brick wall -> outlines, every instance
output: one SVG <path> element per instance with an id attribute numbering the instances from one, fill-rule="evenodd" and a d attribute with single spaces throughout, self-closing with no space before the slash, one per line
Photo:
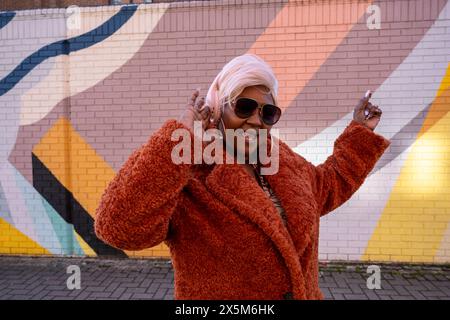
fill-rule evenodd
<path id="1" fill-rule="evenodd" d="M 123 252 L 107 246 L 96 238 L 92 228 L 95 210 L 103 190 L 133 150 L 141 145 L 166 119 L 178 117 L 193 89 L 200 86 L 203 95 L 224 64 L 235 56 L 250 52 L 259 55 L 272 66 L 279 81 L 279 99 L 284 115 L 277 125 L 280 137 L 297 152 L 315 164 L 321 163 L 332 153 L 333 143 L 351 119 L 354 106 L 368 88 L 374 92 L 372 101 L 383 109 L 383 118 L 375 131 L 391 140 L 391 145 L 360 189 L 342 206 L 321 220 L 320 259 L 426 262 L 450 262 L 450 166 L 449 99 L 450 7 L 446 0 L 420 1 L 290 1 L 235 1 L 179 2 L 132 6 L 81 7 L 78 11 L 68 12 L 64 9 L 47 9 L 0 13 L 0 119 L 1 123 L 0 228 L 0 254 L 167 256 L 169 251 L 163 244 L 140 252 Z M 373 28 L 374 9 L 379 8 L 380 28 Z"/>

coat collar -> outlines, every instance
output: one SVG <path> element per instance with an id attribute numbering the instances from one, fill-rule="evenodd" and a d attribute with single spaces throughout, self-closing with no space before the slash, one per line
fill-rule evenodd
<path id="1" fill-rule="evenodd" d="M 273 204 L 260 187 L 255 179 L 249 175 L 240 164 L 216 164 L 212 170 L 206 178 L 206 184 L 211 192 L 233 211 L 247 218 L 261 229 L 273 242 L 283 257 L 290 272 L 293 286 L 294 296 L 305 298 L 305 291 L 302 270 L 299 258 L 303 253 L 311 240 L 316 221 L 316 213 L 314 209 L 313 199 L 305 172 L 301 173 L 301 168 L 296 168 L 296 160 L 290 148 L 280 141 L 279 146 L 279 169 L 277 173 L 265 176 L 270 185 L 279 199 L 286 213 L 287 221 L 287 227 L 285 227 L 278 212 Z"/>

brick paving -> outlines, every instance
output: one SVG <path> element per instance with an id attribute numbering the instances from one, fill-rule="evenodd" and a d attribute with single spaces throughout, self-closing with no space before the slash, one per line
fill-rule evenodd
<path id="1" fill-rule="evenodd" d="M 0 256 L 0 300 L 23 299 L 45 300 L 90 299 L 114 300 L 147 299 L 173 300 L 173 271 L 170 260 L 142 259 L 143 260 L 45 257 L 24 257 Z M 326 299 L 337 300 L 430 300 L 450 300 L 450 265 L 420 265 L 378 264 L 381 269 L 381 289 L 368 289 L 366 281 L 370 274 L 366 273 L 368 264 L 332 262 L 334 263 L 320 263 L 320 287 Z M 79 265 L 81 272 L 81 289 L 69 290 L 65 282 L 71 274 L 66 273 L 68 265 Z"/>

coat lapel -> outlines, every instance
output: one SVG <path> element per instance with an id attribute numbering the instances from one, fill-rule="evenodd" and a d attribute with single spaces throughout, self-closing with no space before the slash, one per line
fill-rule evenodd
<path id="1" fill-rule="evenodd" d="M 280 141 L 280 161 L 278 173 L 274 175 L 269 175 L 265 176 L 270 185 L 279 199 L 286 212 L 288 223 L 287 225 L 288 231 L 293 240 L 299 256 L 302 256 L 306 248 L 314 236 L 315 229 L 317 226 L 318 220 L 317 207 L 311 186 L 309 172 L 301 168 L 301 162 L 296 154 L 285 144 Z"/>

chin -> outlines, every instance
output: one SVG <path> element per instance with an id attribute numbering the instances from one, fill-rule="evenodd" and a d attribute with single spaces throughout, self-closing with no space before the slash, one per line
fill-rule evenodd
<path id="1" fill-rule="evenodd" d="M 253 161 L 254 164 L 257 158 L 258 147 L 252 147 L 247 144 L 245 148 L 245 150 L 241 148 L 237 148 L 236 151 L 236 155 L 242 154 L 244 155 L 245 161 L 246 164 L 250 163 L 250 159 L 254 160 Z M 253 155 L 252 159 L 251 156 L 249 155 Z"/>

